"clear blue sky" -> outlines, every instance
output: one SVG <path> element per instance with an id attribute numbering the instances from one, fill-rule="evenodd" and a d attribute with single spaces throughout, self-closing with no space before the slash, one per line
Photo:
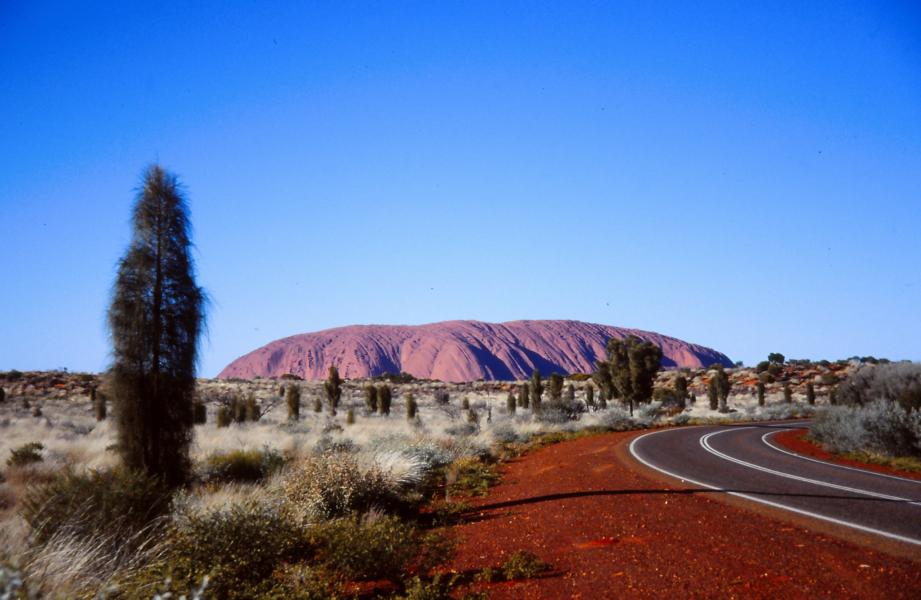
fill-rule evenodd
<path id="1" fill-rule="evenodd" d="M 99 3 L 0 2 L 0 368 L 102 370 L 109 362 L 105 314 L 117 261 L 129 241 L 129 210 L 142 169 L 155 160 L 182 177 L 190 200 L 200 283 L 214 300 L 200 373 L 211 377 L 233 358 L 281 336 L 353 323 L 419 323 L 462 318 L 488 320 L 567 318 L 653 330 L 708 345 L 750 364 L 777 350 L 795 358 L 839 358 L 857 354 L 921 360 L 921 7 L 915 2 L 677 3 L 347 2 Z"/>

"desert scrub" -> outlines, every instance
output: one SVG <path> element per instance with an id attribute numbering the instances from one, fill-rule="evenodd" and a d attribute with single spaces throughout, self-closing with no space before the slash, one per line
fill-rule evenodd
<path id="1" fill-rule="evenodd" d="M 284 456 L 276 450 L 267 447 L 262 450 L 236 450 L 211 454 L 201 464 L 199 470 L 199 476 L 202 481 L 210 483 L 247 482 L 255 482 L 266 478 L 286 464 Z"/>
<path id="2" fill-rule="evenodd" d="M 448 539 L 425 533 L 413 524 L 392 516 L 371 513 L 361 517 L 353 516 L 337 519 L 310 527 L 305 535 L 314 553 L 313 562 L 342 580 L 351 581 L 383 579 L 398 582 L 410 571 L 426 574 L 433 568 L 447 561 L 453 550 L 453 543 Z"/>
<path id="3" fill-rule="evenodd" d="M 44 448 L 43 444 L 36 442 L 30 442 L 11 450 L 11 455 L 6 462 L 7 466 L 12 467 L 21 467 L 43 461 L 42 451 Z"/>
<path id="4" fill-rule="evenodd" d="M 281 492 L 293 515 L 302 523 L 316 522 L 344 516 L 352 512 L 364 512 L 375 506 L 385 507 L 394 505 L 397 501 L 395 494 L 387 484 L 387 479 L 379 468 L 373 467 L 363 472 L 353 456 L 344 452 L 329 451 L 317 456 L 307 458 L 292 467 L 281 486 Z"/>
<path id="5" fill-rule="evenodd" d="M 168 577 L 178 589 L 190 589 L 200 585 L 205 576 L 209 576 L 207 596 L 218 598 L 253 598 L 270 588 L 270 582 L 266 581 L 279 566 L 304 554 L 307 548 L 304 531 L 293 522 L 279 503 L 263 502 L 248 500 L 210 511 L 200 511 L 184 506 L 178 507 L 163 541 L 161 558 L 149 565 L 143 573 L 122 585 L 126 597 L 141 597 L 153 590 L 155 585 Z"/>
<path id="6" fill-rule="evenodd" d="M 878 454 L 890 457 L 908 456 L 921 457 L 921 410 L 913 409 L 906 410 L 897 402 L 886 400 L 881 400 L 861 406 L 830 406 L 817 412 L 816 417 L 810 428 L 811 436 L 829 451 L 841 453 L 857 453 Z"/>
<path id="7" fill-rule="evenodd" d="M 449 466 L 447 472 L 447 481 L 450 492 L 458 494 L 484 496 L 488 493 L 489 488 L 499 483 L 501 478 L 496 465 L 487 463 L 476 457 L 462 457 Z"/>
<path id="8" fill-rule="evenodd" d="M 525 551 L 517 551 L 511 554 L 501 568 L 506 580 L 510 581 L 517 579 L 528 579 L 536 577 L 549 570 L 549 566 L 538 557 L 532 553 Z"/>

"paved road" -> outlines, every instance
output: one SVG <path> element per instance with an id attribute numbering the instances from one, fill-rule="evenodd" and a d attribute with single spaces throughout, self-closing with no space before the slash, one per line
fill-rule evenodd
<path id="1" fill-rule="evenodd" d="M 779 431 L 808 425 L 784 423 L 677 428 L 655 431 L 635 438 L 630 446 L 631 455 L 646 466 L 685 482 L 730 493 L 757 502 L 921 547 L 921 482 L 832 464 L 794 454 L 779 447 L 771 441 L 771 436 Z"/>

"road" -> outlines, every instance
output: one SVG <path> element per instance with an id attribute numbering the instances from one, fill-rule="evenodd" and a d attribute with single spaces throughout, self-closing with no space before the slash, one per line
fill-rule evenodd
<path id="1" fill-rule="evenodd" d="M 721 491 L 758 503 L 876 535 L 921 547 L 921 481 L 901 478 L 824 462 L 791 453 L 770 441 L 774 433 L 795 427 L 805 427 L 806 423 L 769 423 L 731 426 L 688 427 L 659 430 L 634 438 L 629 448 L 631 455 L 646 466 L 683 482 Z"/>

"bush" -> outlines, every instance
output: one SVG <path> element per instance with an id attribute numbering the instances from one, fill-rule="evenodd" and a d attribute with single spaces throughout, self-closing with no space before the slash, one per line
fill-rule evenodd
<path id="1" fill-rule="evenodd" d="M 301 395 L 299 386 L 293 384 L 288 386 L 285 398 L 287 407 L 288 419 L 294 421 L 299 421 Z"/>
<path id="2" fill-rule="evenodd" d="M 814 405 L 816 397 L 815 392 L 814 386 L 811 382 L 806 384 L 806 396 L 808 404 Z"/>
<path id="3" fill-rule="evenodd" d="M 501 477 L 495 465 L 489 464 L 475 457 L 464 457 L 455 461 L 448 469 L 449 492 L 469 495 L 486 496 L 489 488 L 499 483 Z"/>
<path id="4" fill-rule="evenodd" d="M 44 448 L 43 444 L 36 442 L 30 442 L 11 450 L 11 455 L 7 460 L 6 464 L 11 467 L 20 467 L 44 461 L 41 452 Z"/>
<path id="5" fill-rule="evenodd" d="M 313 526 L 307 532 L 307 539 L 315 551 L 315 563 L 344 580 L 353 581 L 386 579 L 397 583 L 411 569 L 423 574 L 450 558 L 452 544 L 436 536 L 424 535 L 413 525 L 391 516 L 381 515 L 369 515 L 363 518 L 348 517 Z"/>
<path id="6" fill-rule="evenodd" d="M 226 406 L 221 406 L 218 410 L 216 416 L 216 424 L 218 428 L 222 428 L 227 427 L 231 424 L 232 420 L 230 409 Z"/>
<path id="7" fill-rule="evenodd" d="M 244 417 L 244 421 L 257 422 L 261 417 L 261 410 L 254 394 L 250 393 L 247 397 L 245 402 Z"/>
<path id="8" fill-rule="evenodd" d="M 364 389 L 364 400 L 366 409 L 371 413 L 377 412 L 378 408 L 377 388 L 371 384 L 367 384 Z"/>
<path id="9" fill-rule="evenodd" d="M 789 383 L 783 386 L 783 393 L 784 403 L 792 403 L 792 389 Z"/>
<path id="10" fill-rule="evenodd" d="M 384 384 L 379 386 L 377 395 L 378 397 L 378 406 L 381 415 L 389 415 L 392 401 L 392 390 L 388 385 Z"/>
<path id="11" fill-rule="evenodd" d="M 193 406 L 193 423 L 202 425 L 207 422 L 207 408 L 204 402 L 200 401 L 196 401 Z"/>
<path id="12" fill-rule="evenodd" d="M 811 435 L 831 452 L 861 452 L 876 453 L 894 457 L 903 456 L 921 456 L 921 410 L 906 410 L 896 402 L 881 400 L 861 406 L 835 406 L 819 411 L 811 427 Z"/>
<path id="13" fill-rule="evenodd" d="M 353 457 L 345 453 L 331 451 L 306 459 L 295 466 L 282 485 L 282 493 L 293 514 L 302 522 L 306 523 L 327 520 L 347 515 L 353 512 L 365 512 L 376 506 L 387 507 L 399 503 L 395 493 L 390 489 L 383 473 L 375 467 L 363 473 Z"/>
<path id="14" fill-rule="evenodd" d="M 26 493 L 22 503 L 22 516 L 31 529 L 33 537 L 40 544 L 46 542 L 60 530 L 66 528 L 69 533 L 81 539 L 91 539 L 120 531 L 127 540 L 169 509 L 170 495 L 160 480 L 140 472 L 120 468 L 107 471 L 92 471 L 86 475 L 67 472 L 58 475 L 48 483 L 31 488 Z"/>
<path id="15" fill-rule="evenodd" d="M 525 551 L 517 551 L 510 555 L 502 566 L 502 570 L 505 577 L 509 581 L 517 579 L 528 579 L 536 577 L 548 570 L 549 566 L 538 557 L 532 553 Z"/>
<path id="16" fill-rule="evenodd" d="M 5 388 L 0 387 L 0 403 L 4 403 L 6 400 L 6 393 L 4 389 Z"/>
<path id="17" fill-rule="evenodd" d="M 450 398 L 449 392 L 446 390 L 436 390 L 434 397 L 436 404 L 445 405 L 449 404 Z"/>
<path id="18" fill-rule="evenodd" d="M 278 451 L 268 448 L 261 450 L 237 450 L 213 454 L 206 458 L 200 468 L 200 478 L 206 482 L 238 482 L 247 483 L 259 481 L 267 477 L 282 467 L 286 463 L 284 458 Z"/>
<path id="19" fill-rule="evenodd" d="M 417 404 L 415 399 L 412 393 L 406 393 L 406 416 L 407 420 L 411 421 L 415 419 L 417 410 Z"/>
<path id="20" fill-rule="evenodd" d="M 355 424 L 355 413 L 354 409 L 350 407 L 347 411 L 346 416 L 346 423 L 349 425 Z"/>
<path id="21" fill-rule="evenodd" d="M 759 381 L 757 385 L 757 390 L 758 406 L 765 406 L 765 384 Z"/>
<path id="22" fill-rule="evenodd" d="M 105 420 L 107 415 L 107 407 L 106 398 L 103 393 L 95 393 L 91 394 L 94 396 L 93 401 L 94 415 L 97 422 Z"/>
<path id="23" fill-rule="evenodd" d="M 863 405 L 879 400 L 899 402 L 906 409 L 921 409 L 921 363 L 895 363 L 878 365 L 864 364 L 837 386 L 835 393 L 836 400 L 839 404 L 854 405 Z"/>
<path id="24" fill-rule="evenodd" d="M 509 391 L 507 395 L 506 402 L 506 410 L 509 415 L 514 415 L 516 411 L 517 400 L 513 392 Z"/>

